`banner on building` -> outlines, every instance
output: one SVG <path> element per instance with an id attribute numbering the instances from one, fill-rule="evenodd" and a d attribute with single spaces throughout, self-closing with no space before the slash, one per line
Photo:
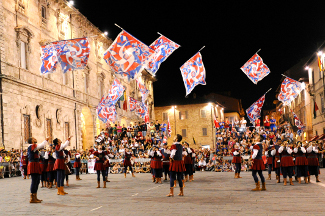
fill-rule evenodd
<path id="1" fill-rule="evenodd" d="M 256 53 L 253 57 L 252 57 L 240 68 L 255 85 L 270 73 L 270 71 L 268 67 L 263 61 L 261 57 Z"/>
<path id="2" fill-rule="evenodd" d="M 104 59 L 117 76 L 121 78 L 129 80 L 131 79 L 135 79 L 139 74 L 146 66 L 148 64 L 149 58 L 154 52 L 153 50 L 136 38 L 124 30 L 122 30 L 114 41 L 104 54 Z"/>
<path id="3" fill-rule="evenodd" d="M 147 70 L 152 74 L 155 75 L 159 68 L 162 62 L 164 62 L 174 51 L 180 47 L 181 46 L 177 44 L 166 37 L 162 35 L 158 38 L 158 39 L 151 44 L 150 47 L 151 48 L 155 51 L 153 55 L 151 55 L 150 59 L 147 66 Z"/>
<path id="4" fill-rule="evenodd" d="M 181 73 L 183 78 L 184 84 L 186 91 L 186 96 L 191 93 L 191 92 L 197 84 L 206 85 L 205 79 L 206 77 L 206 73 L 205 68 L 203 64 L 202 57 L 200 52 L 198 52 L 191 58 L 180 67 Z"/>
<path id="5" fill-rule="evenodd" d="M 80 38 L 78 39 L 64 40 L 50 43 L 50 44 L 41 47 L 41 58 L 42 64 L 40 68 L 41 74 L 45 74 L 54 72 L 57 68 L 57 64 L 60 63 L 63 73 L 65 73 L 68 71 L 80 69 L 84 69 L 87 65 L 90 52 L 90 46 L 89 42 L 87 38 Z"/>
<path id="6" fill-rule="evenodd" d="M 297 132 L 299 136 L 300 136 L 305 128 L 305 126 L 303 124 L 294 112 L 292 111 L 294 118 L 295 126 L 297 126 L 298 130 Z"/>
<path id="7" fill-rule="evenodd" d="M 146 102 L 144 101 L 148 98 L 149 92 L 149 91 L 146 87 L 145 85 L 141 80 L 137 79 L 136 81 L 141 95 L 142 97 L 142 102 Z"/>

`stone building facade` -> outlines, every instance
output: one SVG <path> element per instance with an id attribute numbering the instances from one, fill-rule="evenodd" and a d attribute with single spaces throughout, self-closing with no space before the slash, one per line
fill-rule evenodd
<path id="1" fill-rule="evenodd" d="M 183 140 L 188 142 L 192 148 L 207 147 L 214 148 L 215 144 L 215 140 L 214 115 L 218 116 L 219 121 L 225 118 L 224 113 L 224 107 L 214 101 L 209 103 L 203 103 L 180 105 L 169 106 L 155 107 L 155 115 L 156 119 L 161 124 L 167 123 L 169 118 L 170 123 L 172 132 L 171 137 L 167 139 L 168 145 L 172 145 L 172 140 L 176 134 L 180 134 L 183 136 Z M 193 137 L 195 140 L 196 145 L 194 144 Z"/>
<path id="2" fill-rule="evenodd" d="M 109 67 L 103 59 L 104 52 L 113 41 L 106 36 L 76 9 L 64 0 L 13 0 L 7 1 L 0 0 L 0 40 L 1 62 L 0 85 L 0 108 L 1 144 L 8 148 L 18 148 L 27 146 L 26 142 L 29 136 L 33 136 L 40 142 L 47 136 L 54 138 L 66 139 L 70 135 L 74 135 L 70 144 L 78 149 L 87 148 L 93 144 L 94 137 L 101 129 L 105 128 L 105 124 L 99 121 L 96 114 L 96 107 L 102 96 L 108 93 L 109 88 L 113 81 L 113 74 Z M 63 74 L 59 66 L 54 74 L 40 75 L 41 57 L 40 46 L 55 41 L 82 37 L 88 37 L 91 47 L 87 68 L 83 70 L 77 70 Z M 150 117 L 154 119 L 153 84 L 154 78 L 144 70 L 141 77 L 150 92 L 148 99 L 150 113 Z M 118 108 L 117 112 L 119 117 L 118 121 L 124 125 L 141 120 L 132 113 Z M 139 99 L 141 97 L 135 81 L 127 82 L 120 80 L 126 89 L 126 95 Z"/>

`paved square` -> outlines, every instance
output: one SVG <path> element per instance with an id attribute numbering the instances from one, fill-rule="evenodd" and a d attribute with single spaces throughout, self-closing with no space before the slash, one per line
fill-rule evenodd
<path id="1" fill-rule="evenodd" d="M 227 215 L 231 214 L 238 215 L 277 215 L 281 214 L 290 215 L 325 215 L 325 175 L 320 175 L 322 183 L 315 183 L 315 178 L 311 177 L 312 183 L 307 185 L 294 182 L 295 186 L 277 184 L 273 174 L 273 179 L 267 181 L 267 191 L 254 192 L 250 191 L 255 186 L 250 172 L 241 173 L 242 179 L 234 179 L 234 173 L 196 172 L 194 182 L 187 183 L 184 192 L 185 197 L 178 197 L 179 187 L 175 188 L 174 197 L 170 198 L 165 196 L 169 191 L 169 183 L 157 184 L 151 183 L 151 174 L 136 174 L 135 179 L 128 174 L 126 180 L 122 174 L 108 175 L 111 182 L 107 184 L 107 188 L 96 189 L 96 174 L 81 175 L 82 181 L 76 181 L 74 176 L 70 176 L 70 187 L 66 188 L 67 196 L 56 196 L 57 189 L 39 188 L 38 198 L 43 199 L 42 204 L 29 204 L 29 192 L 30 180 L 24 180 L 20 177 L 0 179 L 0 203 L 1 215 L 127 215 L 152 215 L 156 214 L 163 215 Z"/>

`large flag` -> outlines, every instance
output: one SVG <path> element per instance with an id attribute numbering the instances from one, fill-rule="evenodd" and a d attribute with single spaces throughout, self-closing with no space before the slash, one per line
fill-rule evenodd
<path id="1" fill-rule="evenodd" d="M 294 100 L 299 94 L 303 88 L 302 84 L 299 82 L 295 80 L 288 77 L 286 77 L 282 83 L 281 86 L 281 91 L 278 96 L 278 100 L 280 101 L 286 106 L 290 104 L 292 100 Z"/>
<path id="2" fill-rule="evenodd" d="M 146 108 L 146 112 L 144 120 L 145 120 L 145 123 L 149 123 L 150 122 L 149 113 L 149 107 L 147 102 Z"/>
<path id="3" fill-rule="evenodd" d="M 254 123 L 256 119 L 261 117 L 261 110 L 263 106 L 265 99 L 265 93 L 264 95 L 249 107 L 246 111 L 248 117 L 251 123 Z"/>
<path id="4" fill-rule="evenodd" d="M 20 162 L 19 171 L 20 169 L 22 178 L 24 178 L 24 174 L 23 163 L 23 149 L 21 149 Z"/>
<path id="5" fill-rule="evenodd" d="M 186 96 L 191 93 L 195 86 L 199 84 L 204 85 L 206 84 L 205 80 L 206 74 L 205 67 L 204 67 L 201 54 L 199 52 L 196 54 L 180 67 L 181 72 L 186 90 Z"/>
<path id="6" fill-rule="evenodd" d="M 145 117 L 147 113 L 147 108 L 146 104 L 140 101 L 137 103 L 136 115 L 137 115 L 143 119 L 145 119 Z"/>
<path id="7" fill-rule="evenodd" d="M 174 51 L 180 47 L 181 46 L 177 44 L 166 37 L 162 35 L 149 46 L 156 52 L 150 57 L 150 60 L 147 66 L 147 70 L 153 74 L 154 75 L 155 75 L 159 68 L 162 62 L 164 62 Z"/>
<path id="8" fill-rule="evenodd" d="M 247 61 L 241 68 L 241 69 L 254 84 L 258 84 L 256 83 L 261 80 L 271 72 L 266 64 L 265 65 L 261 57 L 256 53 L 256 54 Z"/>
<path id="9" fill-rule="evenodd" d="M 144 84 L 145 83 L 142 83 L 139 79 L 135 80 L 137 81 L 138 87 L 142 97 L 142 102 L 146 102 L 145 101 L 147 98 L 149 94 L 149 91 Z"/>
<path id="10" fill-rule="evenodd" d="M 171 137 L 171 133 L 172 133 L 170 122 L 168 117 L 168 126 L 167 124 L 168 130 L 168 137 Z M 194 138 L 193 137 L 193 139 L 194 139 Z"/>
<path id="11" fill-rule="evenodd" d="M 116 121 L 117 114 L 116 112 L 115 105 L 109 104 L 110 105 L 105 105 L 99 104 L 96 109 L 97 115 L 100 120 L 105 123 L 109 122 L 113 122 Z"/>
<path id="12" fill-rule="evenodd" d="M 108 102 L 114 105 L 115 105 L 119 98 L 122 96 L 125 89 L 123 85 L 122 85 L 118 79 L 115 79 L 112 85 L 111 86 L 108 94 L 109 100 Z"/>
<path id="13" fill-rule="evenodd" d="M 318 66 L 320 71 L 323 71 L 324 70 L 323 65 L 322 56 L 318 56 Z"/>
<path id="14" fill-rule="evenodd" d="M 129 109 L 131 112 L 136 111 L 138 102 L 137 100 L 129 96 L 128 99 L 129 97 Z"/>
<path id="15" fill-rule="evenodd" d="M 90 46 L 89 42 L 87 38 L 78 38 L 80 39 L 75 39 L 53 42 L 47 45 L 41 47 L 42 54 L 41 56 L 42 64 L 40 70 L 41 74 L 53 73 L 56 69 L 58 61 L 61 66 L 63 73 L 65 73 L 72 70 L 83 69 L 86 67 L 88 60 L 90 52 Z"/>
<path id="16" fill-rule="evenodd" d="M 148 64 L 149 58 L 154 52 L 153 50 L 130 34 L 124 30 L 117 36 L 115 40 L 104 54 L 104 58 L 106 62 L 115 73 L 117 75 L 121 78 L 127 78 L 128 80 L 136 78 L 137 76 L 146 66 Z"/>

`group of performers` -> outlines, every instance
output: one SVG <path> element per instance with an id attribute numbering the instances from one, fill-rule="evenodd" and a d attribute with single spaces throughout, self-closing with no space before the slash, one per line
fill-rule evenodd
<path id="1" fill-rule="evenodd" d="M 68 138 L 66 142 L 62 144 L 61 140 L 57 138 L 53 140 L 53 144 L 49 146 L 49 150 L 40 152 L 40 150 L 45 148 L 48 144 L 49 138 L 46 138 L 42 143 L 38 144 L 35 138 L 32 137 L 28 139 L 29 145 L 27 149 L 27 153 L 26 150 L 23 155 L 22 160 L 24 172 L 24 178 L 25 180 L 27 175 L 31 177 L 30 198 L 30 203 L 41 203 L 42 200 L 37 198 L 37 194 L 38 188 L 40 181 L 42 182 L 42 187 L 46 187 L 51 188 L 55 184 L 58 190 L 56 195 L 64 195 L 69 194 L 64 191 L 64 180 L 65 178 L 68 186 L 68 176 L 70 173 L 71 165 L 70 163 L 71 153 L 64 149 L 69 145 L 71 137 Z M 74 166 L 78 171 L 81 167 L 80 160 L 80 156 L 76 155 L 76 161 Z M 78 173 L 76 176 L 76 180 L 81 180 Z"/>
<path id="2" fill-rule="evenodd" d="M 267 180 L 271 180 L 271 173 L 273 169 L 275 171 L 277 183 L 280 183 L 281 175 L 283 175 L 283 185 L 287 185 L 287 177 L 289 177 L 289 184 L 294 186 L 293 177 L 300 185 L 302 176 L 306 184 L 310 183 L 310 176 L 315 174 L 316 182 L 320 182 L 319 178 L 320 170 L 319 172 L 318 149 L 316 142 L 303 143 L 299 141 L 295 144 L 289 140 L 284 141 L 280 140 L 277 141 L 275 137 L 270 143 L 269 147 L 265 148 L 265 156 L 267 157 L 268 175 Z M 252 159 L 252 173 L 256 186 L 252 191 L 262 191 L 266 190 L 265 179 L 262 172 L 266 168 L 262 158 L 263 154 L 263 146 L 262 142 L 265 138 L 261 135 L 257 134 L 254 137 L 254 145 L 251 146 L 252 154 L 251 161 Z M 235 178 L 240 178 L 241 156 L 240 146 L 236 145 L 232 150 L 233 158 L 232 163 L 235 164 Z M 260 180 L 258 179 L 257 174 L 259 174 Z M 263 184 L 261 188 L 260 182 Z"/>
<path id="3" fill-rule="evenodd" d="M 168 150 L 167 143 L 164 144 L 162 149 L 159 150 L 158 146 L 153 146 L 150 151 L 149 155 L 151 159 L 151 167 L 152 181 L 157 184 L 162 182 L 161 180 L 164 173 L 164 181 L 167 181 L 167 175 L 170 179 L 170 191 L 167 197 L 174 197 L 174 189 L 178 180 L 180 191 L 179 196 L 184 196 L 184 192 L 185 182 L 189 181 L 193 181 L 195 154 L 193 149 L 189 147 L 189 144 L 185 142 L 183 145 L 180 143 L 182 139 L 181 135 L 177 134 L 177 135 L 174 139 L 174 144 Z"/>

